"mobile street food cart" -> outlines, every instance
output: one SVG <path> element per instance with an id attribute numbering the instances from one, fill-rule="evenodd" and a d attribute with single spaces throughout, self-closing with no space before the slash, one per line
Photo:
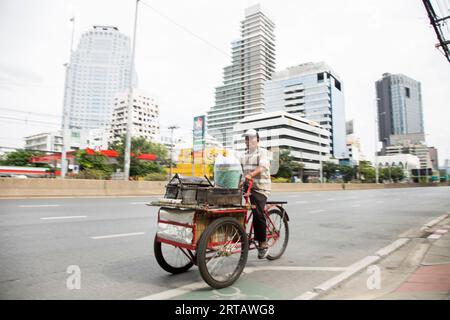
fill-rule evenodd
<path id="1" fill-rule="evenodd" d="M 223 288 L 231 285 L 238 279 L 246 264 L 249 250 L 256 248 L 254 237 L 251 206 L 249 202 L 249 196 L 253 181 L 244 186 L 246 191 L 243 202 L 243 191 L 242 187 L 236 189 L 215 187 L 207 178 L 185 177 L 176 174 L 167 186 L 164 198 L 149 205 L 160 207 L 158 214 L 158 227 L 154 242 L 154 251 L 157 262 L 166 271 L 173 274 L 185 272 L 196 264 L 204 281 L 213 288 Z M 267 222 L 267 239 L 269 246 L 267 259 L 272 260 L 280 258 L 286 249 L 289 237 L 288 216 L 283 206 L 288 202 L 278 201 L 268 201 L 265 210 Z"/>

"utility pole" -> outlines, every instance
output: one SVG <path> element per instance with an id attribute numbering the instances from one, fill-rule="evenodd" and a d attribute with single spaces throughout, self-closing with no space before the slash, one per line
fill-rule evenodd
<path id="1" fill-rule="evenodd" d="M 63 143 L 61 153 L 61 178 L 64 179 L 68 171 L 67 152 L 70 147 L 68 142 L 69 138 L 69 110 L 70 107 L 68 102 L 70 85 L 69 84 L 69 76 L 71 68 L 71 64 L 73 47 L 74 36 L 75 26 L 75 17 L 71 17 L 69 22 L 72 22 L 72 33 L 71 38 L 69 58 L 69 62 L 64 65 L 66 69 L 65 76 L 65 85 L 63 105 L 63 134 Z"/>
<path id="2" fill-rule="evenodd" d="M 170 149 L 170 163 L 169 180 L 172 176 L 172 169 L 173 151 L 174 144 L 173 137 L 173 132 L 174 130 L 180 128 L 176 125 L 173 125 L 168 127 L 168 128 L 171 132 Z"/>
<path id="3" fill-rule="evenodd" d="M 133 118 L 132 120 L 133 108 L 133 86 L 134 64 L 135 54 L 136 38 L 137 24 L 138 12 L 138 8 L 139 0 L 136 0 L 135 14 L 134 23 L 133 40 L 130 63 L 130 67 L 129 92 L 129 100 L 127 118 L 127 126 L 125 143 L 124 166 L 124 180 L 127 181 L 129 180 L 130 165 L 131 157 L 131 137 L 132 133 L 131 132 L 132 124 Z"/>
<path id="4" fill-rule="evenodd" d="M 194 138 L 195 140 L 194 133 L 195 130 L 193 128 L 192 133 L 193 134 L 192 141 L 192 177 L 196 176 L 195 175 L 195 156 L 194 147 L 195 143 Z"/>
<path id="5" fill-rule="evenodd" d="M 375 151 L 375 181 L 376 179 L 375 183 L 378 184 L 379 184 L 379 177 L 378 158 L 378 133 L 378 118 L 379 114 L 378 111 L 378 107 L 377 105 L 380 100 L 380 98 L 376 98 L 375 101 L 375 130 L 374 135 L 375 139 L 375 143 L 374 147 Z M 384 114 L 384 111 L 383 113 L 380 114 Z"/>
<path id="6" fill-rule="evenodd" d="M 317 127 L 318 140 L 319 154 L 319 160 L 320 166 L 319 171 L 320 179 L 320 183 L 323 183 L 323 172 L 322 157 L 322 153 L 320 140 L 321 138 L 320 129 L 321 128 Z"/>

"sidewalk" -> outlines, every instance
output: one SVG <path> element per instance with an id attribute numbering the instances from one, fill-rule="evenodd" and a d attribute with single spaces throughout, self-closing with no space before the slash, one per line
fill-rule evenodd
<path id="1" fill-rule="evenodd" d="M 380 298 L 385 299 L 417 299 L 450 300 L 450 223 L 447 218 L 443 223 L 433 229 L 434 233 L 428 237 L 428 241 L 432 241 L 431 245 L 417 269 L 408 278 L 405 282 L 394 291 Z"/>
<path id="2" fill-rule="evenodd" d="M 340 299 L 379 300 L 450 300 L 450 217 L 448 217 L 427 231 L 426 234 L 412 230 L 403 236 L 411 239 L 409 243 L 376 264 L 379 269 L 380 280 L 377 289 L 370 285 L 373 274 L 368 270 L 357 275 L 345 283 L 320 297 L 320 300 Z"/>

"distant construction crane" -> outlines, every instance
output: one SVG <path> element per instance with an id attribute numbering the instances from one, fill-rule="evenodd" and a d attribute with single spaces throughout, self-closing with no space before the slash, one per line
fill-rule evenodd
<path id="1" fill-rule="evenodd" d="M 446 12 L 440 8 L 443 15 L 443 17 L 439 17 L 436 13 L 432 4 L 430 0 L 422 0 L 425 7 L 427 11 L 430 22 L 434 29 L 437 36 L 439 42 L 435 45 L 437 49 L 443 53 L 449 63 L 450 61 L 450 52 L 449 48 L 450 40 L 445 38 L 443 27 L 447 24 L 447 20 L 450 19 L 450 15 L 448 15 L 448 7 Z M 448 25 L 447 26 L 447 30 L 449 30 Z M 438 5 L 439 7 L 439 2 Z"/>

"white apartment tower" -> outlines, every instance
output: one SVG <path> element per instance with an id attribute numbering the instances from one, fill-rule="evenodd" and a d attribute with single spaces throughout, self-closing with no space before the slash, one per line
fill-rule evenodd
<path id="1" fill-rule="evenodd" d="M 216 88 L 215 99 L 215 104 L 208 113 L 208 133 L 225 146 L 230 147 L 233 141 L 233 126 L 240 120 L 247 116 L 264 112 L 264 83 L 271 79 L 275 66 L 274 24 L 262 11 L 259 4 L 246 9 L 245 18 L 241 23 L 241 39 L 232 42 L 232 64 L 224 68 L 223 85 Z"/>
<path id="2" fill-rule="evenodd" d="M 142 137 L 149 141 L 160 142 L 160 140 L 159 106 L 151 96 L 142 90 L 137 89 L 133 89 L 133 97 L 132 124 L 131 131 L 132 137 Z M 114 97 L 114 110 L 112 114 L 111 129 L 110 131 L 109 142 L 119 141 L 122 136 L 126 134 L 128 115 L 128 90 Z"/>
<path id="3" fill-rule="evenodd" d="M 345 112 L 343 88 L 343 83 L 339 76 L 325 62 L 314 63 L 310 62 L 287 68 L 287 69 L 274 73 L 272 80 L 268 81 L 265 86 L 265 107 L 267 112 L 276 111 L 283 111 L 303 117 L 316 122 L 331 133 L 330 138 L 330 143 L 331 153 L 335 158 L 340 159 L 347 157 Z"/>
<path id="4" fill-rule="evenodd" d="M 118 27 L 108 26 L 93 26 L 93 28 L 82 35 L 77 48 L 73 53 L 70 65 L 70 70 L 67 76 L 68 88 L 66 92 L 69 110 L 69 128 L 92 129 L 109 125 L 113 109 L 113 99 L 117 93 L 122 92 L 128 88 L 131 74 L 130 69 L 131 50 L 129 37 L 119 32 Z M 133 74 L 134 86 L 138 84 Z"/>

